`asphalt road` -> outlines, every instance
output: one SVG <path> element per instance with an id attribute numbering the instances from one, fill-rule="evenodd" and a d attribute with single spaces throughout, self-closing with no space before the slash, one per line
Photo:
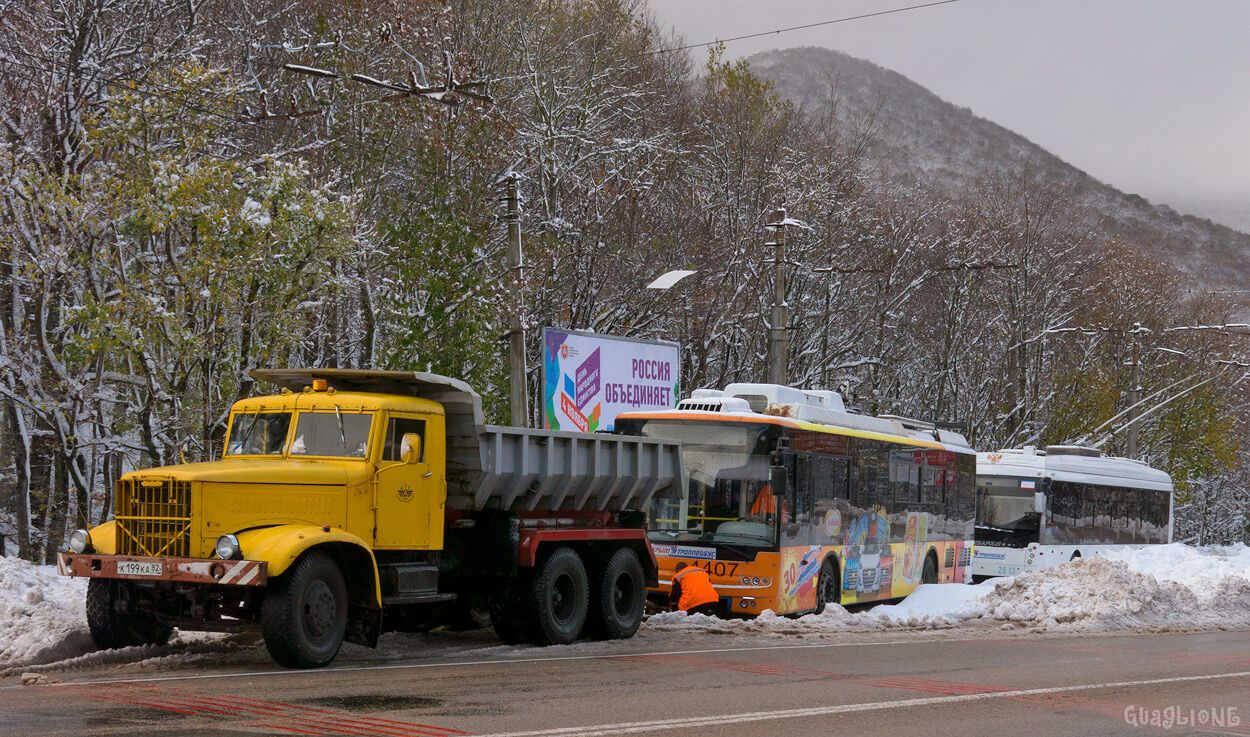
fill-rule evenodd
<path id="1" fill-rule="evenodd" d="M 1250 632 L 1059 636 L 953 631 L 920 635 L 863 634 L 829 639 L 719 637 L 709 634 L 543 649 L 504 649 L 476 634 L 431 656 L 346 658 L 345 664 L 319 671 L 283 671 L 257 660 L 243 665 L 210 657 L 169 670 L 111 666 L 49 675 L 57 682 L 23 686 L 14 677 L 0 679 L 0 734 L 7 735 L 349 735 L 392 737 L 651 735 L 867 735 L 986 736 L 1220 734 L 1250 735 Z"/>

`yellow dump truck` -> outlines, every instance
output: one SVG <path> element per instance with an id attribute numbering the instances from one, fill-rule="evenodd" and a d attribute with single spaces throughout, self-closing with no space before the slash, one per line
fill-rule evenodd
<path id="1" fill-rule="evenodd" d="M 231 410 L 222 460 L 130 472 L 117 483 L 113 519 L 93 529 L 75 531 L 58 564 L 63 575 L 88 577 L 87 610 L 91 635 L 102 648 L 165 642 L 174 628 L 216 631 L 259 629 L 274 660 L 289 667 L 318 667 L 332 662 L 344 640 L 373 647 L 385 630 L 416 631 L 485 616 L 506 643 L 564 644 L 582 637 L 631 637 L 641 622 L 646 586 L 656 584 L 657 565 L 645 533 L 643 511 L 654 496 L 681 494 L 681 463 L 677 441 L 603 434 L 586 434 L 485 425 L 479 395 L 459 380 L 427 373 L 389 371 L 280 369 L 251 372 L 278 392 L 239 401 Z"/>

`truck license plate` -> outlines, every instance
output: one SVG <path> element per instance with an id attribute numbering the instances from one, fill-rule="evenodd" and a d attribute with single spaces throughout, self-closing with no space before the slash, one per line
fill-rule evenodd
<path id="1" fill-rule="evenodd" d="M 163 564 L 159 562 L 121 561 L 117 563 L 117 574 L 122 575 L 147 576 L 160 576 L 163 572 Z"/>

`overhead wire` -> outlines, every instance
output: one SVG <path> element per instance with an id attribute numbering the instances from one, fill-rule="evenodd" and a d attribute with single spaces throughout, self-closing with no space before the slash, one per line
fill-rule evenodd
<path id="1" fill-rule="evenodd" d="M 936 1 L 849 16 L 766 31 L 758 32 L 692 44 L 650 51 L 640 54 L 636 58 L 689 50 L 737 41 L 791 32 L 876 17 L 900 13 L 956 3 L 961 0 L 934 0 Z"/>

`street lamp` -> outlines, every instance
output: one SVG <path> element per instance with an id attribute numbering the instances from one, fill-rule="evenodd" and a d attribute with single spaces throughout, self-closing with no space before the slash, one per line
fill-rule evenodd
<path id="1" fill-rule="evenodd" d="M 683 279 L 696 273 L 694 270 L 672 270 L 660 276 L 647 285 L 646 289 L 659 290 L 666 290 L 674 286 Z"/>

